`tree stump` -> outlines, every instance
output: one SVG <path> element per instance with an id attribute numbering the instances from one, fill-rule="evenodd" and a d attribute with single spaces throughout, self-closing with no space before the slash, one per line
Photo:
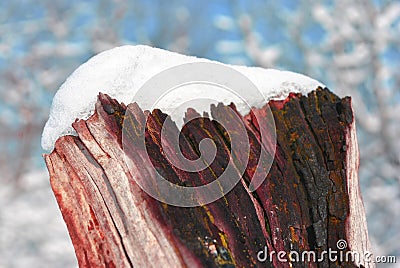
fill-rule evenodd
<path id="1" fill-rule="evenodd" d="M 268 104 L 274 116 L 277 136 L 275 156 L 270 170 L 263 174 L 266 178 L 254 192 L 250 192 L 248 186 L 259 158 L 261 148 L 259 124 L 253 115 L 263 115 L 265 108 L 253 109 L 250 114 L 240 117 L 246 127 L 251 151 L 245 171 L 237 185 L 222 198 L 209 204 L 195 207 L 179 207 L 168 205 L 151 197 L 140 188 L 132 177 L 132 172 L 143 181 L 152 181 L 152 173 L 148 172 L 143 153 L 147 153 L 155 169 L 170 181 L 176 184 L 192 186 L 211 182 L 223 172 L 230 155 L 230 140 L 218 124 L 206 116 L 193 120 L 183 128 L 180 134 L 180 150 L 191 160 L 199 156 L 199 142 L 205 138 L 212 138 L 218 151 L 216 157 L 208 169 L 197 172 L 185 172 L 170 165 L 161 146 L 161 126 L 169 120 L 159 109 L 148 114 L 146 134 L 146 152 L 132 149 L 132 154 L 128 156 L 133 165 L 128 165 L 122 146 L 122 126 L 129 122 L 133 130 L 143 124 L 144 112 L 135 104 L 124 105 L 104 94 L 99 94 L 94 114 L 86 120 L 78 120 L 72 125 L 79 136 L 64 136 L 58 139 L 53 152 L 44 156 L 50 175 L 51 185 L 68 228 L 80 267 L 372 267 L 365 256 L 370 250 L 364 209 L 359 189 L 358 174 L 358 150 L 355 125 L 350 98 L 339 98 L 325 88 L 319 88 L 305 96 L 291 93 L 285 100 L 272 100 Z M 227 107 L 221 104 L 212 108 L 212 113 L 223 113 Z M 302 259 L 302 254 L 314 252 L 317 258 Z M 329 251 L 337 251 L 336 260 L 327 258 Z M 343 257 L 355 252 L 359 254 L 356 260 Z M 186 120 L 196 115 L 195 110 L 188 110 Z M 171 123 L 171 130 L 179 132 L 176 126 Z M 131 112 L 131 116 L 126 115 L 127 109 Z M 134 130 L 131 139 L 136 138 Z M 232 103 L 229 108 L 236 109 Z"/>

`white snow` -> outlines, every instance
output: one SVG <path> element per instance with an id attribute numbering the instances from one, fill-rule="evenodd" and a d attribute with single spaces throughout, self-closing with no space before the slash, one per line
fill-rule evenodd
<path id="1" fill-rule="evenodd" d="M 45 170 L 32 170 L 21 176 L 20 181 L 21 188 L 16 189 L 14 184 L 2 180 L 0 190 L 0 267 L 78 267 L 77 261 L 74 253 L 74 249 L 65 224 L 53 193 L 49 184 L 48 172 Z"/>
<path id="2" fill-rule="evenodd" d="M 209 60 L 183 55 L 160 49 L 141 45 L 135 46 L 124 46 L 105 51 L 93 57 L 76 69 L 67 79 L 54 96 L 49 118 L 44 128 L 42 136 L 42 146 L 45 151 L 52 151 L 55 141 L 61 136 L 75 133 L 71 125 L 76 118 L 86 119 L 93 113 L 96 100 L 99 92 L 105 93 L 125 104 L 136 101 L 142 109 L 159 108 L 166 112 L 170 111 L 171 107 L 184 101 L 190 95 L 201 96 L 201 93 L 208 93 L 200 88 L 186 87 L 184 91 L 180 90 L 174 91 L 166 98 L 172 102 L 161 101 L 153 108 L 153 103 L 149 103 L 148 97 L 144 96 L 132 99 L 136 93 L 146 81 L 162 71 L 181 64 L 196 62 L 213 62 Z M 304 94 L 315 89 L 319 86 L 324 86 L 320 82 L 300 74 L 272 69 L 231 65 L 226 65 L 240 72 L 253 82 L 264 95 L 267 100 L 274 98 L 285 98 L 289 92 L 299 92 Z M 212 97 L 226 104 L 234 100 L 231 95 L 220 91 Z M 258 107 L 264 105 L 265 100 L 251 100 L 249 104 Z M 243 114 L 248 113 L 248 107 L 239 103 L 238 110 Z M 207 110 L 207 107 L 194 107 L 200 109 Z M 147 93 L 151 95 L 152 91 Z"/>

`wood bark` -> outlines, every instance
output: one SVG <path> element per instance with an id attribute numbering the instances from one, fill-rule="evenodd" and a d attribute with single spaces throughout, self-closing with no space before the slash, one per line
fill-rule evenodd
<path id="1" fill-rule="evenodd" d="M 358 150 L 354 118 L 350 98 L 339 98 L 325 88 L 319 88 L 306 96 L 292 94 L 284 100 L 268 102 L 275 120 L 277 139 L 275 155 L 270 171 L 265 171 L 266 178 L 255 192 L 249 192 L 248 186 L 258 162 L 261 148 L 260 135 L 262 125 L 258 124 L 255 115 L 265 116 L 266 108 L 254 109 L 250 114 L 240 117 L 246 128 L 251 151 L 245 171 L 237 185 L 222 198 L 209 204 L 191 208 L 171 206 L 156 200 L 144 192 L 133 179 L 132 174 L 144 181 L 152 182 L 154 174 L 145 169 L 151 164 L 143 160 L 148 153 L 152 166 L 161 174 L 173 183 L 192 186 L 206 184 L 219 176 L 227 165 L 230 157 L 230 140 L 219 124 L 205 116 L 193 120 L 182 129 L 180 139 L 181 150 L 188 159 L 199 158 L 199 142 L 206 137 L 212 139 L 217 147 L 217 156 L 209 168 L 199 172 L 185 172 L 171 165 L 161 147 L 161 127 L 168 123 L 172 132 L 179 132 L 175 125 L 168 121 L 167 115 L 157 109 L 148 114 L 148 121 L 143 123 L 144 113 L 136 104 L 123 105 L 106 95 L 99 94 L 94 114 L 86 120 L 78 120 L 72 125 L 79 136 L 65 136 L 58 139 L 53 152 L 44 156 L 49 171 L 51 184 L 74 246 L 79 267 L 374 267 L 364 257 L 370 250 L 364 209 L 359 189 L 358 174 Z M 133 130 L 146 124 L 146 152 L 138 150 L 128 156 L 133 165 L 127 165 L 126 157 L 122 147 L 122 127 L 126 124 Z M 301 260 L 302 252 L 314 252 L 319 256 L 330 249 L 338 251 L 336 260 L 331 260 L 326 256 L 319 261 Z M 339 253 L 345 254 L 351 251 L 359 252 L 359 260 L 355 262 L 339 258 Z M 223 114 L 228 107 L 221 104 L 212 108 L 212 114 Z M 341 239 L 347 242 L 347 246 L 339 251 L 336 243 Z M 186 121 L 198 114 L 193 110 L 187 110 Z M 287 262 L 278 259 L 278 252 L 285 252 Z M 289 253 L 294 251 L 300 253 L 300 259 L 296 261 L 296 255 Z M 133 144 L 137 133 L 132 131 Z M 232 103 L 229 108 L 236 109 Z M 232 125 L 241 123 L 233 121 Z"/>

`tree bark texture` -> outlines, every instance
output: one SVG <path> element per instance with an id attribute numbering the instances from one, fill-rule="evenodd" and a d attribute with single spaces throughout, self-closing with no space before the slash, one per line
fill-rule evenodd
<path id="1" fill-rule="evenodd" d="M 256 192 L 250 192 L 248 186 L 260 153 L 260 127 L 254 115 L 264 116 L 265 108 L 253 109 L 250 114 L 240 117 L 246 128 L 250 146 L 250 155 L 244 174 L 240 176 L 240 181 L 228 194 L 212 203 L 191 208 L 171 206 L 156 200 L 144 192 L 132 177 L 132 173 L 143 181 L 152 181 L 153 173 L 149 172 L 143 154 L 147 153 L 154 168 L 172 183 L 189 186 L 209 183 L 221 174 L 229 161 L 230 141 L 221 126 L 206 116 L 190 121 L 180 132 L 180 148 L 187 158 L 195 160 L 199 153 L 199 142 L 205 138 L 213 139 L 217 149 L 216 158 L 207 169 L 197 172 L 185 172 L 171 165 L 161 147 L 161 127 L 168 122 L 172 131 L 179 132 L 178 128 L 159 110 L 144 112 L 135 104 L 123 105 L 106 95 L 99 94 L 94 114 L 86 120 L 78 120 L 72 125 L 79 136 L 63 136 L 57 140 L 54 151 L 44 156 L 50 175 L 51 185 L 68 228 L 80 267 L 362 267 L 373 267 L 364 259 L 364 254 L 370 251 L 365 214 L 358 183 L 358 150 L 354 118 L 350 98 L 339 98 L 325 88 L 319 88 L 305 96 L 291 93 L 285 100 L 272 100 L 268 104 L 274 116 L 277 136 L 275 156 L 270 170 L 264 172 L 266 178 Z M 132 140 L 136 138 L 134 129 L 143 124 L 144 113 L 149 113 L 146 125 L 146 152 L 132 149 L 132 154 L 128 156 L 133 165 L 127 165 L 126 156 L 122 148 L 122 128 L 124 124 L 130 124 Z M 319 256 L 330 249 L 345 254 L 351 250 L 360 253 L 359 262 L 345 259 L 330 260 L 327 255 L 319 261 L 301 259 L 301 253 L 312 251 Z M 210 109 L 212 114 L 223 114 L 228 107 L 221 104 Z M 186 121 L 198 114 L 193 110 L 187 110 Z M 338 250 L 338 240 L 347 241 L 347 247 Z M 278 252 L 284 252 L 286 261 L 278 259 Z M 294 251 L 300 253 L 300 260 L 296 260 L 296 255 L 288 254 Z M 229 108 L 236 109 L 232 103 Z"/>

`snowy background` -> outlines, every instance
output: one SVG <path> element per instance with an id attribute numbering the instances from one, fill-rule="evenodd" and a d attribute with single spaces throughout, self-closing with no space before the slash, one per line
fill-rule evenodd
<path id="1" fill-rule="evenodd" d="M 370 237 L 376 255 L 400 255 L 400 149 L 400 1 L 370 0 L 346 1 L 342 0 L 264 1 L 227 0 L 201 1 L 160 1 L 89 1 L 18 0 L 2 2 L 0 13 L 0 209 L 0 267 L 77 267 L 70 240 L 48 183 L 48 175 L 41 156 L 40 137 L 55 92 L 68 75 L 82 63 L 98 52 L 123 44 L 147 44 L 174 51 L 229 63 L 279 68 L 306 74 L 323 82 L 340 96 L 349 95 L 353 97 L 358 126 L 358 134 L 361 157 L 360 164 L 361 188 L 366 206 Z M 385 268 L 391 265 L 378 265 Z"/>

